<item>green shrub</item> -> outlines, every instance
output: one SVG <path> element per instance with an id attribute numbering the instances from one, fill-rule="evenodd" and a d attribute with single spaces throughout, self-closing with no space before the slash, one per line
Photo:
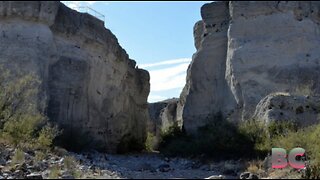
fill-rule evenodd
<path id="1" fill-rule="evenodd" d="M 162 131 L 160 136 L 161 136 L 159 148 L 160 152 L 166 154 L 166 155 L 175 156 L 179 155 L 180 156 L 186 156 L 192 154 L 194 150 L 191 149 L 194 148 L 190 146 L 190 142 L 192 138 L 181 131 L 180 128 L 174 125 L 174 126 L 169 127 L 168 131 L 163 132 Z"/>
<path id="2" fill-rule="evenodd" d="M 155 135 L 151 134 L 153 133 L 147 132 L 147 138 L 145 143 L 145 147 L 148 152 L 152 152 L 154 149 L 155 137 L 156 139 Z"/>
<path id="3" fill-rule="evenodd" d="M 57 165 L 55 165 L 51 167 L 50 170 L 48 177 L 50 179 L 58 179 L 60 177 L 61 171 L 60 167 Z"/>
<path id="4" fill-rule="evenodd" d="M 80 171 L 77 170 L 77 164 L 78 164 L 75 158 L 71 156 L 68 156 L 64 158 L 64 169 L 71 175 L 75 178 L 80 178 L 81 174 Z"/>
<path id="5" fill-rule="evenodd" d="M 30 115 L 23 115 L 23 117 L 17 117 L 17 119 L 8 120 L 4 125 L 4 126 L 2 130 L 2 137 L 6 139 L 10 144 L 11 142 L 14 146 L 18 146 L 18 145 L 22 146 L 27 143 L 34 143 L 33 135 L 37 129 L 37 125 L 43 120 L 41 116 L 40 115 L 36 116 Z"/>
<path id="6" fill-rule="evenodd" d="M 14 74 L 7 70 L 0 67 L 0 134 L 1 142 L 3 142 L 14 145 L 16 147 L 41 148 L 46 148 L 52 144 L 52 140 L 57 136 L 57 128 L 52 128 L 49 126 L 45 126 L 48 122 L 48 118 L 44 115 L 38 107 L 40 103 L 39 94 L 39 90 L 41 86 L 41 82 L 36 75 L 19 73 Z"/>
<path id="7" fill-rule="evenodd" d="M 25 162 L 25 154 L 21 149 L 17 149 L 14 153 L 13 157 L 12 158 L 12 162 L 11 160 L 12 165 L 21 164 Z"/>
<path id="8" fill-rule="evenodd" d="M 248 138 L 248 140 L 254 144 L 254 149 L 255 155 L 262 157 L 266 155 L 270 150 L 271 148 L 271 144 L 269 136 L 267 129 L 263 123 L 259 121 L 252 119 L 251 120 L 245 121 L 239 124 L 239 133 L 242 134 Z"/>
<path id="9" fill-rule="evenodd" d="M 72 157 L 70 156 L 68 156 L 64 158 L 64 167 L 68 170 L 74 170 L 76 167 L 76 160 Z"/>
<path id="10" fill-rule="evenodd" d="M 60 131 L 59 131 L 57 126 L 53 126 L 53 127 L 48 124 L 41 129 L 36 142 L 39 149 L 46 150 L 47 150 L 52 146 L 54 138 L 57 136 L 62 132 Z"/>
<path id="11" fill-rule="evenodd" d="M 284 134 L 279 135 L 271 139 L 272 143 L 272 147 L 280 147 L 289 150 L 298 147 L 304 148 L 306 151 L 307 159 L 309 163 L 307 165 L 306 171 L 303 177 L 303 178 L 312 179 L 318 179 L 320 176 L 320 150 L 319 152 L 320 146 L 320 125 L 315 125 L 313 126 L 296 130 L 295 129 L 286 131 L 286 133 Z"/>
<path id="12" fill-rule="evenodd" d="M 290 150 L 296 147 L 301 147 L 306 150 L 307 164 L 305 174 L 301 177 L 311 179 L 320 178 L 320 124 L 309 127 L 299 129 L 296 123 L 285 121 L 270 122 L 267 126 L 261 121 L 253 120 L 245 121 L 237 125 L 238 126 L 216 117 L 208 125 L 199 128 L 197 135 L 189 135 L 180 130 L 180 128 L 174 126 L 167 132 L 162 135 L 162 140 L 160 144 L 160 152 L 172 156 L 191 156 L 206 155 L 204 156 L 217 159 L 240 158 L 248 158 L 259 159 L 263 158 L 270 152 L 272 148 L 278 147 Z M 254 171 L 262 168 L 254 165 L 248 168 Z"/>
<path id="13" fill-rule="evenodd" d="M 268 124 L 268 129 L 269 135 L 271 139 L 274 137 L 275 137 L 288 134 L 288 133 L 295 132 L 298 130 L 298 125 L 296 123 L 287 121 L 273 121 Z"/>
<path id="14" fill-rule="evenodd" d="M 36 151 L 35 154 L 35 158 L 34 159 L 36 163 L 38 163 L 42 161 L 46 158 L 46 154 L 44 152 L 40 151 Z"/>
<path id="15" fill-rule="evenodd" d="M 299 131 L 296 124 L 289 122 L 272 122 L 267 126 L 261 121 L 254 120 L 254 119 L 242 122 L 236 125 L 221 118 L 221 116 L 215 116 L 213 120 L 208 124 L 200 128 L 199 129 L 196 135 L 188 135 L 184 133 L 178 128 L 173 126 L 168 132 L 162 135 L 162 140 L 160 144 L 160 152 L 173 156 L 188 156 L 205 155 L 216 159 L 243 158 L 256 158 L 260 159 L 265 157 L 270 152 L 272 147 L 280 147 L 288 149 L 291 149 L 296 146 L 307 147 L 306 142 L 311 142 L 309 149 L 316 149 L 312 145 L 318 141 L 320 134 L 310 134 L 307 138 L 305 131 Z M 320 160 L 320 152 L 316 154 L 318 155 Z M 310 132 L 310 128 L 306 131 Z M 318 149 L 320 149 L 320 142 L 319 145 Z"/>
<path id="16" fill-rule="evenodd" d="M 178 128 L 173 127 L 168 133 L 162 136 L 162 140 L 160 146 L 160 152 L 168 155 L 175 156 L 193 156 L 204 155 L 216 159 L 228 159 L 244 157 L 250 157 L 255 155 L 254 146 L 255 145 L 254 140 L 247 134 L 239 130 L 238 126 L 225 120 L 218 116 L 215 116 L 211 123 L 199 128 L 197 135 L 188 135 L 183 132 Z"/>

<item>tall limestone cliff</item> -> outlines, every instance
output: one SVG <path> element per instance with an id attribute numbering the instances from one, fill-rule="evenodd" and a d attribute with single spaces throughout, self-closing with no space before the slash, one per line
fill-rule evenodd
<path id="1" fill-rule="evenodd" d="M 104 27 L 104 23 L 91 15 L 74 11 L 59 2 L 35 1 L 16 2 L 10 1 L 0 1 L 0 64 L 14 72 L 30 72 L 36 74 L 42 82 L 38 101 L 40 109 L 47 114 L 51 121 L 56 122 L 63 130 L 63 135 L 60 139 L 61 143 L 70 148 L 92 148 L 109 152 L 122 152 L 132 149 L 142 149 L 145 140 L 148 116 L 147 98 L 149 93 L 149 72 L 136 68 L 136 63 L 128 57 L 127 53 L 120 46 L 116 38 L 109 30 Z"/>
<path id="2" fill-rule="evenodd" d="M 228 41 L 227 33 L 229 24 L 228 3 L 226 2 L 218 2 L 213 4 L 205 4 L 201 9 L 201 15 L 203 20 L 196 23 L 194 30 L 195 44 L 197 51 L 193 56 L 191 64 L 187 72 L 187 83 L 180 97 L 179 108 L 181 108 L 177 111 L 181 113 L 177 116 L 183 121 L 183 125 L 187 132 L 195 130 L 199 127 L 207 124 L 214 116 L 220 112 L 226 114 L 235 107 L 236 103 L 225 79 L 227 47 Z"/>
<path id="3" fill-rule="evenodd" d="M 196 23 L 194 30 L 195 44 L 197 51 L 193 56 L 193 60 L 188 70 L 186 85 L 181 94 L 177 109 L 177 121 L 183 121 L 183 126 L 188 133 L 196 132 L 197 128 L 215 120 L 215 116 L 219 115 L 233 122 L 238 122 L 254 118 L 268 122 L 272 120 L 291 120 L 303 124 L 311 124 L 319 122 L 320 107 L 316 105 L 318 101 L 320 92 L 320 53 L 319 49 L 320 39 L 320 2 L 314 2 L 244 2 L 215 2 L 204 5 L 201 9 L 202 20 Z"/>

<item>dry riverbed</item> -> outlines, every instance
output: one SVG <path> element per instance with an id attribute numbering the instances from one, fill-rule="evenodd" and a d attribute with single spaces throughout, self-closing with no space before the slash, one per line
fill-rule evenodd
<path id="1" fill-rule="evenodd" d="M 173 158 L 165 157 L 158 153 L 147 153 L 120 155 L 115 155 L 99 153 L 94 151 L 86 153 L 75 153 L 69 152 L 63 149 L 57 148 L 52 152 L 48 153 L 44 153 L 35 151 L 23 151 L 11 148 L 7 146 L 0 146 L 0 179 L 16 179 L 20 178 L 31 179 L 48 179 L 52 178 L 67 179 L 81 178 L 108 179 L 141 179 L 145 178 L 158 179 L 174 179 L 195 178 L 222 179 L 226 178 L 230 179 L 238 179 L 245 170 L 245 163 L 240 161 L 228 161 L 216 162 L 208 161 L 205 163 L 196 159 L 178 158 Z M 271 178 L 285 178 L 283 177 L 299 178 L 301 174 L 289 169 L 274 171 L 264 175 L 260 173 L 258 177 Z M 255 174 L 242 174 L 243 177 L 250 178 Z"/>
<path id="2" fill-rule="evenodd" d="M 114 155 L 95 152 L 85 153 L 76 153 L 68 152 L 62 149 L 58 149 L 53 153 L 43 153 L 32 151 L 21 151 L 2 145 L 0 153 L 0 179 L 13 179 L 22 178 L 35 179 L 60 178 L 64 179 L 69 178 L 94 178 L 98 179 L 103 178 L 122 178 L 129 179 L 152 178 L 205 178 L 212 177 L 221 178 L 225 177 L 230 178 L 235 178 L 239 177 L 238 164 L 236 161 L 232 161 L 217 163 L 201 163 L 200 161 L 181 158 L 171 158 L 165 157 L 156 153 L 147 153 L 123 155 Z"/>
<path id="3" fill-rule="evenodd" d="M 151 154 L 113 155 L 108 155 L 96 153 L 92 154 L 87 155 L 75 155 L 80 161 L 85 162 L 84 166 L 91 167 L 93 166 L 99 170 L 101 178 L 130 178 L 128 179 L 152 178 L 207 178 L 211 176 L 223 177 L 222 175 L 221 168 L 225 166 L 224 163 L 207 164 L 203 164 L 198 161 L 188 159 L 178 158 L 167 158 L 155 153 Z M 237 174 L 230 169 L 229 171 L 230 175 L 224 175 L 224 177 L 232 178 L 236 178 Z M 230 168 L 234 169 L 236 165 L 229 164 Z M 99 174 L 94 177 L 99 178 Z"/>

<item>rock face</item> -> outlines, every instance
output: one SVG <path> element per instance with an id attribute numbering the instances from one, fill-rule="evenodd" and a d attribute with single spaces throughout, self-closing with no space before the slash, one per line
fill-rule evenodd
<path id="1" fill-rule="evenodd" d="M 177 113 L 177 106 L 179 99 L 173 98 L 174 99 L 170 99 L 155 103 L 150 103 L 149 106 L 149 112 L 150 120 L 148 126 L 148 131 L 155 135 L 155 136 L 159 141 L 161 137 L 161 133 L 164 133 L 168 131 L 170 127 L 175 126 L 181 127 L 182 126 L 182 122 L 178 122 L 176 117 Z"/>
<path id="2" fill-rule="evenodd" d="M 213 118 L 216 113 L 221 112 L 227 113 L 230 109 L 234 109 L 235 105 L 235 101 L 225 78 L 226 66 L 227 45 L 228 41 L 227 34 L 229 18 L 228 11 L 228 2 L 217 2 L 219 3 L 207 4 L 201 8 L 201 15 L 203 20 L 197 23 L 194 29 L 195 41 L 195 45 L 198 51 L 193 55 L 193 59 L 187 73 L 187 83 L 180 97 L 179 110 L 178 118 L 183 119 L 183 124 L 185 129 L 190 132 L 195 130 L 199 127 L 204 125 Z"/>
<path id="3" fill-rule="evenodd" d="M 253 118 L 264 118 L 272 113 L 261 110 L 271 101 L 283 101 L 294 108 L 299 104 L 305 108 L 307 104 L 318 101 L 316 97 L 320 92 L 320 65 L 319 41 L 320 3 L 316 2 L 215 2 L 204 5 L 201 9 L 202 20 L 196 23 L 194 30 L 195 44 L 197 51 L 193 56 L 193 60 L 188 70 L 187 83 L 180 97 L 177 112 L 178 120 L 183 121 L 183 125 L 186 131 L 193 133 L 200 127 L 214 120 L 213 115 L 219 113 L 231 121 L 236 122 Z M 301 100 L 291 106 L 295 97 L 310 95 L 311 100 Z M 308 115 L 310 123 L 319 122 L 315 115 Z M 273 96 L 274 93 L 288 93 L 286 97 Z M 295 108 L 292 112 L 291 118 L 295 113 Z M 318 110 L 309 113 L 318 113 Z"/>
<path id="4" fill-rule="evenodd" d="M 287 94 L 281 94 L 275 93 L 277 94 L 271 94 L 262 99 L 258 104 L 253 118 L 263 121 L 267 124 L 273 121 L 290 121 L 294 122 L 300 126 L 307 126 L 320 121 L 320 115 L 319 117 L 320 109 L 320 96 L 295 96 Z"/>
<path id="5" fill-rule="evenodd" d="M 242 119 L 247 119 L 252 116 L 259 101 L 269 94 L 276 92 L 285 92 L 295 95 L 315 95 L 320 93 L 319 78 L 320 73 L 319 64 L 320 60 L 319 47 L 319 25 L 320 21 L 319 10 L 319 3 L 315 2 L 266 2 L 262 3 L 256 2 L 232 2 L 230 5 L 230 12 L 232 20 L 230 24 L 228 38 L 228 53 L 226 63 L 227 65 L 226 78 L 237 102 L 240 106 L 241 110 Z"/>
<path id="6" fill-rule="evenodd" d="M 141 148 L 145 139 L 146 123 L 148 119 L 147 98 L 149 91 L 149 75 L 147 71 L 136 68 L 135 63 L 120 46 L 115 36 L 105 27 L 103 22 L 88 14 L 79 13 L 58 2 L 7 2 L 1 1 L 0 6 L 0 63 L 11 70 L 16 71 L 32 72 L 38 76 L 42 82 L 41 93 L 39 97 L 39 107 L 47 113 L 51 121 L 57 122 L 64 131 L 64 135 L 61 138 L 62 142 L 70 148 L 84 148 L 88 147 L 110 152 L 122 152 L 132 148 Z M 130 144 L 136 146 L 130 148 Z"/>

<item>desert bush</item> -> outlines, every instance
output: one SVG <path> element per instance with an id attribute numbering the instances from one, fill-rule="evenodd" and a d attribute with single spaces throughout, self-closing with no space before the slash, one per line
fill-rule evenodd
<path id="1" fill-rule="evenodd" d="M 58 179 L 60 177 L 61 171 L 60 167 L 57 165 L 53 165 L 50 169 L 50 171 L 48 177 L 50 179 Z"/>
<path id="2" fill-rule="evenodd" d="M 71 175 L 75 178 L 80 178 L 81 174 L 80 171 L 77 170 L 77 165 L 78 163 L 74 157 L 70 156 L 66 156 L 64 159 L 64 169 Z"/>
<path id="3" fill-rule="evenodd" d="M 279 135 L 271 139 L 273 148 L 274 147 L 280 147 L 285 149 L 290 150 L 297 147 L 301 147 L 305 149 L 306 151 L 307 162 L 306 171 L 303 177 L 303 178 L 312 179 L 316 179 L 320 177 L 320 150 L 319 152 L 320 146 L 320 125 L 315 125 L 313 126 L 304 128 L 297 130 L 289 130 L 284 134 Z"/>
<path id="4" fill-rule="evenodd" d="M 38 148 L 44 150 L 48 150 L 51 146 L 52 148 L 54 138 L 60 134 L 61 134 L 61 132 L 58 128 L 57 126 L 53 126 L 48 124 L 42 128 L 39 133 L 36 143 Z"/>
<path id="5" fill-rule="evenodd" d="M 290 150 L 296 147 L 303 147 L 306 151 L 307 165 L 303 178 L 320 178 L 320 124 L 309 127 L 299 128 L 296 123 L 285 121 L 276 121 L 272 122 L 267 125 L 261 121 L 253 120 L 244 121 L 236 125 L 220 118 L 216 118 L 208 124 L 200 128 L 199 129 L 197 135 L 188 135 L 179 129 L 181 128 L 173 127 L 166 133 L 162 135 L 162 140 L 160 144 L 160 152 L 170 156 L 193 156 L 204 155 L 216 159 L 245 158 L 259 162 L 269 153 L 270 153 L 272 148 L 282 148 Z M 248 165 L 248 171 L 253 172 L 261 171 L 261 164 L 253 163 Z"/>
<path id="6" fill-rule="evenodd" d="M 23 164 L 21 163 L 25 162 L 25 153 L 20 149 L 16 149 L 12 158 L 11 164 L 13 165 L 18 164 Z"/>
<path id="7" fill-rule="evenodd" d="M 36 163 L 38 163 L 42 161 L 46 158 L 46 154 L 44 152 L 40 151 L 36 151 L 35 154 L 35 155 L 34 159 Z"/>
<path id="8" fill-rule="evenodd" d="M 262 175 L 260 174 L 264 171 L 263 168 L 264 170 L 263 165 L 263 161 L 259 160 L 252 160 L 248 162 L 247 165 L 246 171 L 249 172 L 256 174 Z"/>
<path id="9" fill-rule="evenodd" d="M 263 156 L 267 154 L 271 149 L 273 144 L 272 143 L 272 139 L 276 139 L 281 136 L 285 136 L 290 133 L 295 132 L 297 132 L 298 129 L 297 124 L 287 121 L 274 121 L 270 122 L 267 126 L 264 122 L 258 120 L 252 119 L 240 123 L 239 128 L 240 134 L 243 134 L 247 136 L 254 144 L 255 148 L 255 152 Z"/>
<path id="10" fill-rule="evenodd" d="M 273 122 L 267 125 L 261 121 L 255 120 L 254 119 L 235 124 L 221 118 L 222 117 L 218 115 L 206 125 L 199 128 L 196 135 L 190 135 L 186 134 L 176 127 L 172 127 L 166 134 L 162 134 L 162 140 L 160 144 L 160 152 L 173 156 L 186 156 L 205 155 L 217 159 L 232 159 L 236 158 L 261 159 L 263 158 L 271 151 L 272 147 L 279 147 L 291 149 L 295 146 L 306 147 L 310 149 L 315 149 L 314 146 L 307 147 L 306 143 L 307 141 L 311 145 L 317 142 L 320 134 L 307 135 L 310 137 L 305 137 L 307 133 L 301 130 L 299 131 L 295 123 L 285 121 Z M 318 155 L 320 160 L 320 152 L 316 154 Z M 306 130 L 310 132 L 310 129 Z"/>
<path id="11" fill-rule="evenodd" d="M 253 119 L 239 123 L 239 133 L 242 134 L 248 138 L 248 140 L 254 144 L 254 151 L 256 156 L 261 157 L 265 156 L 270 150 L 271 146 L 271 144 L 268 131 L 264 124 L 260 121 L 254 120 L 256 119 Z"/>
<path id="12" fill-rule="evenodd" d="M 67 156 L 65 157 L 63 163 L 64 161 L 64 167 L 69 170 L 72 170 L 76 168 L 76 160 L 71 156 Z"/>
<path id="13" fill-rule="evenodd" d="M 14 147 L 42 148 L 46 148 L 52 144 L 52 140 L 57 136 L 57 129 L 48 125 L 48 118 L 40 111 L 38 106 L 39 98 L 39 89 L 41 85 L 41 81 L 34 74 L 12 73 L 5 69 L 0 67 L 0 135 L 1 141 L 16 146 Z"/>
<path id="14" fill-rule="evenodd" d="M 192 137 L 187 135 L 181 131 L 179 127 L 178 127 L 174 125 L 168 128 L 168 130 L 164 132 L 161 132 L 160 139 L 159 150 L 160 152 L 170 156 L 186 156 L 192 154 L 193 151 L 190 142 Z"/>
<path id="15" fill-rule="evenodd" d="M 155 135 L 151 134 L 153 133 L 147 132 L 147 136 L 145 144 L 145 148 L 148 152 L 152 152 L 154 150 L 155 142 L 155 137 L 156 139 Z"/>
<path id="16" fill-rule="evenodd" d="M 271 139 L 274 137 L 285 135 L 292 132 L 296 132 L 298 129 L 298 124 L 295 123 L 290 121 L 273 121 L 269 123 L 267 128 L 269 135 Z"/>
<path id="17" fill-rule="evenodd" d="M 178 128 L 174 128 L 167 133 L 162 136 L 162 140 L 160 144 L 160 152 L 168 155 L 175 156 L 193 156 L 204 155 L 216 159 L 230 159 L 244 157 L 250 157 L 255 155 L 254 147 L 255 143 L 253 139 L 244 132 L 239 130 L 238 126 L 223 119 L 219 116 L 215 116 L 213 120 L 205 126 L 199 128 L 197 135 L 188 135 L 183 132 Z"/>

